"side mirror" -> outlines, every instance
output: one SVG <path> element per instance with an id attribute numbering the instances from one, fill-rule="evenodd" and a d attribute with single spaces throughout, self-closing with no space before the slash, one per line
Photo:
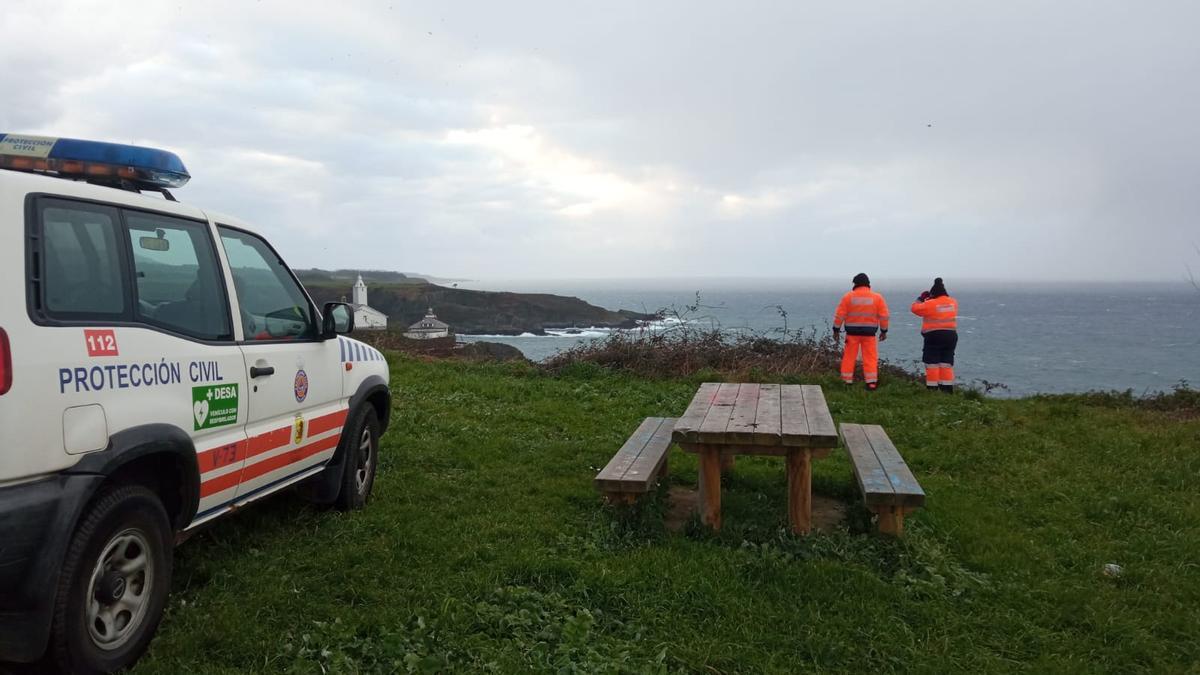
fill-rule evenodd
<path id="1" fill-rule="evenodd" d="M 323 339 L 331 339 L 337 335 L 351 333 L 354 328 L 354 315 L 350 304 L 339 302 L 329 302 L 324 305 L 322 335 Z"/>

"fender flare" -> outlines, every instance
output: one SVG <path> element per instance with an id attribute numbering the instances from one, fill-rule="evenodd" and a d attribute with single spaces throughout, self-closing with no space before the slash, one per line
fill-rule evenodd
<path id="1" fill-rule="evenodd" d="M 372 397 L 381 392 L 386 396 L 388 404 L 384 406 L 384 413 L 379 418 L 381 434 L 387 430 L 390 419 L 390 402 L 391 398 L 390 389 L 385 379 L 379 375 L 370 375 L 361 382 L 357 390 L 349 399 L 349 407 L 351 416 Z"/>
<path id="2" fill-rule="evenodd" d="M 110 476 L 132 461 L 153 454 L 168 454 L 177 460 L 183 469 L 180 478 L 179 510 L 172 525 L 177 530 L 182 530 L 190 523 L 198 507 L 200 488 L 200 476 L 195 446 L 188 434 L 177 426 L 163 423 L 153 423 L 127 428 L 112 435 L 108 445 L 104 450 L 86 455 L 75 465 L 65 472 L 73 474 L 94 474 Z"/>

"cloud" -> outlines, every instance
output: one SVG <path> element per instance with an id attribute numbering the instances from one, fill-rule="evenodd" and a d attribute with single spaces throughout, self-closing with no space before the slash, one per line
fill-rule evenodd
<path id="1" fill-rule="evenodd" d="M 1 14 L 0 129 L 146 144 L 178 151 L 195 177 L 177 196 L 207 208 L 236 214 L 277 240 L 285 257 L 298 266 L 411 268 L 462 276 L 828 275 L 842 277 L 849 259 L 870 264 L 877 275 L 928 276 L 930 242 L 944 252 L 935 265 L 947 275 L 1058 278 L 1178 278 L 1196 239 L 1200 194 L 1192 184 L 1200 166 L 1200 46 L 1192 34 L 1200 8 L 1187 2 L 1162 2 L 1153 9 L 1089 2 L 984 4 L 918 1 L 870 8 L 828 3 L 469 3 L 453 5 L 359 2 L 306 6 L 282 2 L 125 5 L 102 2 L 56 4 L 11 0 Z"/>

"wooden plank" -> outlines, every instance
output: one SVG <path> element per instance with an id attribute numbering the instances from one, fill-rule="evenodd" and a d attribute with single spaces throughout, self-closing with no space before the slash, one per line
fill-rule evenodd
<path id="1" fill-rule="evenodd" d="M 862 425 L 857 424 L 843 423 L 841 429 L 843 444 L 851 460 L 854 472 L 861 492 L 867 505 L 895 505 L 896 495 L 886 472 L 877 457 Z"/>
<path id="2" fill-rule="evenodd" d="M 726 441 L 730 442 L 754 444 L 757 440 L 756 435 L 757 427 L 756 423 L 761 385 L 755 384 L 740 384 L 726 429 Z"/>
<path id="3" fill-rule="evenodd" d="M 896 505 L 909 507 L 924 506 L 925 494 L 906 463 L 881 426 L 877 425 L 862 425 L 865 433 L 882 469 L 886 472 L 889 482 L 896 496 Z"/>
<path id="4" fill-rule="evenodd" d="M 813 447 L 835 447 L 837 443 L 837 431 L 822 390 L 818 385 L 801 385 L 809 429 L 810 437 L 810 442 Z"/>
<path id="5" fill-rule="evenodd" d="M 781 445 L 782 438 L 780 385 L 774 384 L 760 385 L 756 422 L 756 444 Z"/>
<path id="6" fill-rule="evenodd" d="M 740 386 L 735 383 L 723 383 L 719 388 L 706 415 L 699 428 L 699 442 L 706 444 L 720 444 L 726 442 L 725 432 L 729 422 Z"/>
<path id="7" fill-rule="evenodd" d="M 797 385 L 781 385 L 780 389 L 781 405 L 781 444 L 792 446 L 803 446 L 809 442 L 810 433 L 801 386 Z"/>
<path id="8" fill-rule="evenodd" d="M 700 454 L 699 488 L 701 520 L 715 531 L 721 529 L 721 487 L 720 450 L 714 446 L 706 446 Z"/>
<path id="9" fill-rule="evenodd" d="M 698 438 L 699 429 L 718 391 L 720 385 L 716 383 L 702 383 L 698 389 L 695 395 L 682 416 L 676 421 L 674 430 L 673 439 L 675 443 L 690 442 L 695 442 Z"/>
<path id="10" fill-rule="evenodd" d="M 648 491 L 660 474 L 660 470 L 666 459 L 671 441 L 672 428 L 675 422 L 675 418 L 647 418 L 658 420 L 659 426 L 633 463 L 629 466 L 621 480 L 622 485 L 628 490 L 633 491 L 639 490 Z"/>
<path id="11" fill-rule="evenodd" d="M 790 448 L 788 446 L 776 445 L 724 444 L 718 444 L 723 454 L 767 456 L 776 456 L 781 457 L 786 456 Z M 705 444 L 684 442 L 679 444 L 684 452 L 692 454 L 700 454 L 706 446 Z"/>
<path id="12" fill-rule="evenodd" d="M 596 477 L 594 483 L 598 490 L 609 492 L 614 491 L 629 491 L 630 482 L 625 479 L 630 469 L 634 466 L 640 456 L 668 418 L 651 417 L 643 420 L 638 427 Z M 648 484 L 642 487 L 643 492 L 648 489 Z"/>
<path id="13" fill-rule="evenodd" d="M 792 449 L 787 455 L 786 468 L 788 487 L 788 506 L 789 520 L 792 530 L 796 534 L 804 535 L 809 533 L 811 529 L 811 463 L 810 450 L 806 448 Z"/>
<path id="14" fill-rule="evenodd" d="M 660 425 L 660 418 L 645 418 L 638 427 L 595 478 L 595 484 L 600 489 L 621 490 L 621 480 L 630 466 L 631 466 Z"/>

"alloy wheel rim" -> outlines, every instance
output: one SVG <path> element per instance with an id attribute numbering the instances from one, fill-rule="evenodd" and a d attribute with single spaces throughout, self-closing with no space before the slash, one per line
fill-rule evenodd
<path id="1" fill-rule="evenodd" d="M 357 492 L 360 494 L 364 494 L 368 483 L 374 460 L 372 438 L 369 428 L 364 429 L 360 438 L 358 458 L 355 477 Z"/>
<path id="2" fill-rule="evenodd" d="M 148 537 L 143 531 L 131 527 L 113 536 L 102 549 L 92 573 L 87 589 L 85 614 L 90 638 L 97 647 L 109 651 L 121 648 L 134 636 L 143 623 L 148 610 L 155 571 Z"/>

